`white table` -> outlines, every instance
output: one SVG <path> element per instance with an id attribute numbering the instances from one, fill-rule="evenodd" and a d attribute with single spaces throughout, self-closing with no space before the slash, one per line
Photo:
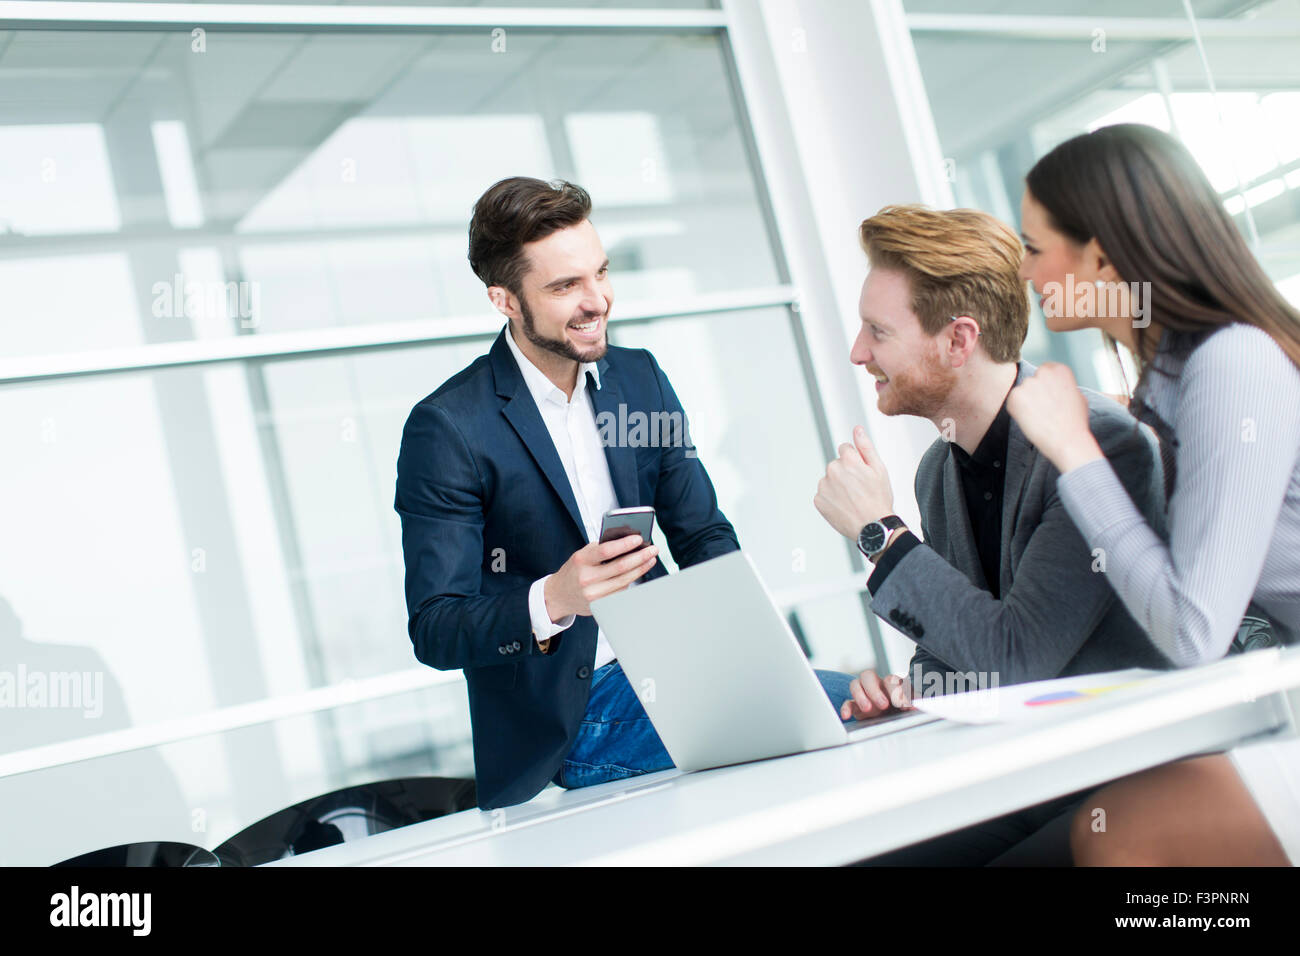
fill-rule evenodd
<path id="1" fill-rule="evenodd" d="M 466 811 L 268 865 L 673 865 L 728 864 L 822 865 L 852 862 L 1195 753 L 1226 749 L 1243 740 L 1295 733 L 1300 700 L 1300 648 L 1251 652 L 1202 667 L 1163 674 L 1149 683 L 1092 700 L 1042 708 L 1031 721 L 983 725 L 934 722 L 859 743 L 703 772 L 667 771 L 575 791 L 550 788 L 525 805 L 494 811 Z"/>

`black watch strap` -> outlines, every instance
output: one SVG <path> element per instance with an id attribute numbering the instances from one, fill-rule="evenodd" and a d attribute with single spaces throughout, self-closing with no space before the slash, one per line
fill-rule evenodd
<path id="1" fill-rule="evenodd" d="M 896 515 L 890 514 L 876 521 L 868 523 L 860 532 L 856 542 L 860 551 L 869 558 L 881 551 L 888 542 L 890 532 L 899 528 L 905 527 L 903 520 Z M 873 551 L 864 546 L 863 539 L 865 532 L 874 525 L 879 525 L 885 529 L 884 539 L 880 541 L 880 548 Z"/>

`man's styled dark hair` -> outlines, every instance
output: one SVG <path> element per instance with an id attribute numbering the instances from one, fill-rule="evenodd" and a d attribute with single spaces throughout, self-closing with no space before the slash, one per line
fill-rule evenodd
<path id="1" fill-rule="evenodd" d="M 527 265 L 522 245 L 544 238 L 557 230 L 578 224 L 589 217 L 591 206 L 590 195 L 581 187 L 560 179 L 552 183 L 528 177 L 513 177 L 497 182 L 476 201 L 469 227 L 468 259 L 476 275 L 488 286 L 500 285 L 519 297 Z"/>

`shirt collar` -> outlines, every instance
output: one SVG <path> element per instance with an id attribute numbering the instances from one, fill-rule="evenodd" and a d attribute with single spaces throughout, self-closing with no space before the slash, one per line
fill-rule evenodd
<path id="1" fill-rule="evenodd" d="M 529 359 L 524 355 L 514 339 L 508 323 L 505 330 L 505 339 L 528 388 L 537 403 L 549 400 L 562 405 L 568 404 L 569 398 Z M 585 388 L 585 377 L 590 373 L 597 389 L 601 388 L 599 369 L 596 363 L 588 362 L 579 365 L 577 382 Z"/>
<path id="2" fill-rule="evenodd" d="M 958 444 L 952 442 L 952 447 L 960 463 L 981 466 L 985 468 L 996 467 L 994 463 L 1005 460 L 1009 437 L 1011 420 L 1005 398 L 1001 408 L 973 453 L 968 455 Z"/>
<path id="3" fill-rule="evenodd" d="M 1010 430 L 1011 419 L 1004 398 L 1004 402 L 990 427 L 972 457 L 978 462 L 986 465 L 1004 458 Z"/>

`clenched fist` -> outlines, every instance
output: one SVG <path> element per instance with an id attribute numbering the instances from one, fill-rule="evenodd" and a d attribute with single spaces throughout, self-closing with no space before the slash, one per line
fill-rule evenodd
<path id="1" fill-rule="evenodd" d="M 839 446 L 839 457 L 829 464 L 825 475 L 819 483 L 813 503 L 825 520 L 839 533 L 855 542 L 864 525 L 893 513 L 893 499 L 887 470 L 861 425 L 854 429 L 854 444 L 845 443 Z"/>

